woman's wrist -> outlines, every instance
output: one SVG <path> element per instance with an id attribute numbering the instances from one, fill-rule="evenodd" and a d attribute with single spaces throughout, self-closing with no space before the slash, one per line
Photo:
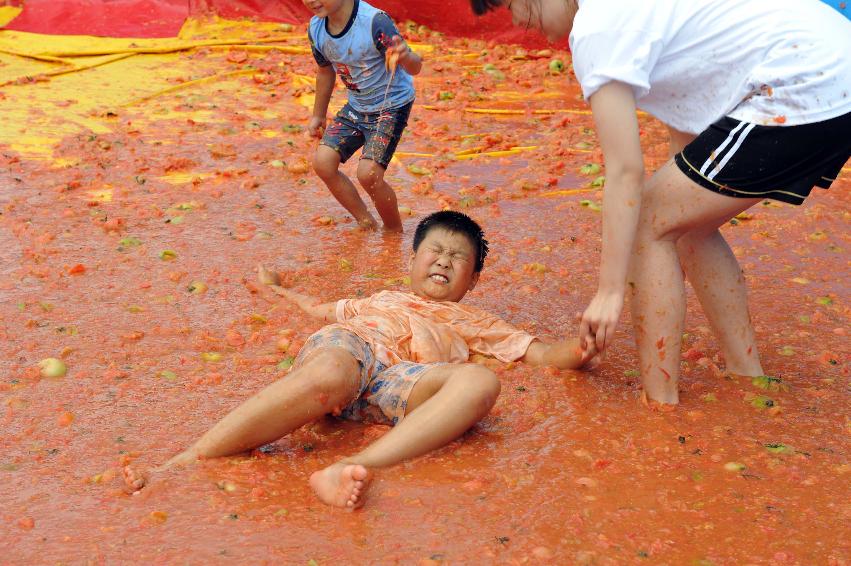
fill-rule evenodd
<path id="1" fill-rule="evenodd" d="M 598 295 L 615 296 L 623 296 L 625 292 L 625 281 L 616 282 L 614 281 L 609 281 L 604 278 L 601 278 L 597 292 Z"/>

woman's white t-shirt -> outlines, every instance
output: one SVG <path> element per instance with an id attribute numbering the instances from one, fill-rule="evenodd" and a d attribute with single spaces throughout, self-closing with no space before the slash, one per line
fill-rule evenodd
<path id="1" fill-rule="evenodd" d="M 794 125 L 818 122 L 851 112 L 851 22 L 819 0 L 591 0 L 581 0 L 570 37 L 574 69 L 587 100 L 607 82 L 618 81 L 632 85 L 638 107 L 650 113 L 668 125 L 683 132 L 696 134 L 726 115 L 747 122 L 766 125 Z"/>

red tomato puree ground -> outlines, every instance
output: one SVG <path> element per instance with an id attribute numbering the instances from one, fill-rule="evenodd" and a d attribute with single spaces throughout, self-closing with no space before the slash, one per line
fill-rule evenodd
<path id="1" fill-rule="evenodd" d="M 28 106 L 28 123 L 56 126 L 48 158 L 13 149 L 28 128 L 4 129 L 0 174 L 0 564 L 398 564 L 848 564 L 849 558 L 849 278 L 849 170 L 827 191 L 817 189 L 802 208 L 764 201 L 722 229 L 745 270 L 764 366 L 776 381 L 725 377 L 717 343 L 690 290 L 681 378 L 682 404 L 671 414 L 652 413 L 642 406 L 628 312 L 606 360 L 591 372 L 557 371 L 481 360 L 502 378 L 503 392 L 493 412 L 456 443 L 409 463 L 378 472 L 364 508 L 352 513 L 317 502 L 307 484 L 308 474 L 366 445 L 388 430 L 378 425 L 323 420 L 249 455 L 205 461 L 188 470 L 171 470 L 136 497 L 122 491 L 121 467 L 158 465 L 187 446 L 232 408 L 271 381 L 282 378 L 299 345 L 320 326 L 287 303 L 269 304 L 250 291 L 256 263 L 265 262 L 295 280 L 295 287 L 327 301 L 403 287 L 412 232 L 419 218 L 444 206 L 462 210 L 481 222 L 493 248 L 479 286 L 464 299 L 546 338 L 575 335 L 575 317 L 596 291 L 603 183 L 602 158 L 591 119 L 572 76 L 550 70 L 550 59 L 570 60 L 567 52 L 525 53 L 515 47 L 446 39 L 422 29 L 412 30 L 426 60 L 411 121 L 387 174 L 406 216 L 403 236 L 360 232 L 307 165 L 316 143 L 304 137 L 311 95 L 312 57 L 269 49 L 194 49 L 173 54 L 169 65 L 150 65 L 98 88 L 144 88 L 147 76 L 167 76 L 174 89 L 138 102 L 82 115 L 107 127 L 66 129 L 75 103 Z M 28 99 L 65 83 L 49 78 L 0 86 L 2 104 L 24 109 Z M 667 138 L 662 124 L 639 115 L 649 172 L 666 160 Z M 60 357 L 69 369 L 61 379 L 40 377 L 38 361 Z M 305 46 L 303 26 L 279 45 Z M 188 80 L 245 70 L 211 82 L 186 85 Z M 291 341 L 286 352 L 276 346 L 283 335 Z"/>

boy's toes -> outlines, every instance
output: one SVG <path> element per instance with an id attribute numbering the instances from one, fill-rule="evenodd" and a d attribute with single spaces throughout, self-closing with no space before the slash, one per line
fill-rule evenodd
<path id="1" fill-rule="evenodd" d="M 363 504 L 363 496 L 368 485 L 369 472 L 363 465 L 336 463 L 322 470 L 312 473 L 310 480 L 310 484 L 319 499 L 329 505 L 347 508 L 357 508 Z"/>

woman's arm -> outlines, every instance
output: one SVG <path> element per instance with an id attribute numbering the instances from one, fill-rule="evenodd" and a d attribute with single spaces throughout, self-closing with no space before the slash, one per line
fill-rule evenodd
<path id="1" fill-rule="evenodd" d="M 599 282 L 597 293 L 583 314 L 580 325 L 580 340 L 585 350 L 593 346 L 601 353 L 611 342 L 623 307 L 626 278 L 641 206 L 641 193 L 644 180 L 644 170 L 633 91 L 629 84 L 610 82 L 591 95 L 590 102 L 604 156 L 606 177 L 603 204 L 603 227 Z"/>
<path id="2" fill-rule="evenodd" d="M 552 343 L 548 343 L 537 340 L 533 341 L 521 361 L 534 366 L 554 366 L 560 369 L 576 369 L 580 368 L 590 361 L 596 354 L 596 349 L 583 350 L 578 338 L 571 339 Z"/>

